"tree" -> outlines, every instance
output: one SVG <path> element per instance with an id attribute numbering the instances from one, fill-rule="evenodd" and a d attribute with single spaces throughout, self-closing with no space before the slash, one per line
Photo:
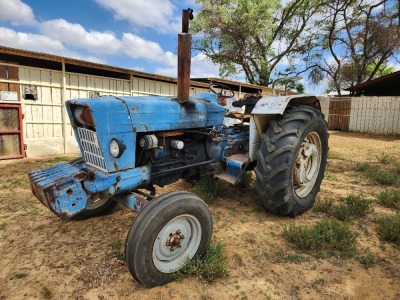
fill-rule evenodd
<path id="1" fill-rule="evenodd" d="M 271 76 L 278 76 L 277 66 L 285 61 L 289 63 L 288 68 L 297 55 L 306 54 L 314 39 L 311 33 L 313 17 L 321 7 L 322 0 L 295 0 L 289 1 L 285 4 L 277 0 L 195 0 L 202 5 L 191 25 L 192 32 L 198 34 L 193 47 L 202 52 L 215 63 L 219 64 L 221 76 L 225 77 L 244 72 L 246 79 L 249 83 L 267 86 L 272 83 Z"/>
<path id="2" fill-rule="evenodd" d="M 328 88 L 335 91 L 340 95 L 343 89 L 353 86 L 380 76 L 389 70 L 388 65 L 391 59 L 396 59 L 399 53 L 400 42 L 399 35 L 399 18 L 397 1 L 391 0 L 333 0 L 327 4 L 321 19 L 317 24 L 319 29 L 317 43 L 310 50 L 305 59 L 310 70 L 309 77 L 316 85 L 326 78 L 328 79 Z"/>

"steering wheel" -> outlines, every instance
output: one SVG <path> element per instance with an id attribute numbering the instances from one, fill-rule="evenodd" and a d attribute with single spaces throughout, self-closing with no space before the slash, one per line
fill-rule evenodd
<path id="1" fill-rule="evenodd" d="M 219 83 L 212 83 L 214 84 L 210 84 L 209 88 L 211 92 L 215 94 L 219 97 L 226 98 L 231 98 L 235 95 L 233 90 L 227 86 L 223 84 Z M 220 89 L 218 92 L 217 89 Z"/>

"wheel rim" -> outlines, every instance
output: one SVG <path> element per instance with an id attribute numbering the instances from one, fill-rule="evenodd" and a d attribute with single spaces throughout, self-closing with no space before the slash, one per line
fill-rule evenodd
<path id="1" fill-rule="evenodd" d="M 293 175 L 293 179 L 294 187 L 295 192 L 298 197 L 303 198 L 309 194 L 313 188 L 318 177 L 320 167 L 322 150 L 322 145 L 321 140 L 319 136 L 316 132 L 310 132 L 305 138 L 302 142 L 299 150 L 297 154 L 296 159 Z"/>
<path id="2" fill-rule="evenodd" d="M 88 210 L 94 210 L 104 205 L 109 199 L 110 198 L 98 198 L 92 202 L 91 203 L 87 205 L 85 209 Z"/>
<path id="3" fill-rule="evenodd" d="M 161 272 L 166 273 L 171 273 L 180 269 L 185 262 L 187 258 L 190 259 L 195 255 L 200 244 L 202 232 L 200 223 L 198 219 L 192 215 L 186 214 L 176 217 L 168 222 L 159 232 L 153 246 L 153 252 L 152 254 L 154 266 Z"/>

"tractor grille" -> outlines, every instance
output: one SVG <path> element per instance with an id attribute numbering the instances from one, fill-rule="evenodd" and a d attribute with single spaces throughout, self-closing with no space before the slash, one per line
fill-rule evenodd
<path id="1" fill-rule="evenodd" d="M 101 149 L 99 145 L 97 137 L 96 132 L 83 128 L 78 127 L 78 134 L 80 139 L 80 143 L 83 150 L 83 155 L 84 159 L 87 164 L 98 168 L 104 171 L 108 171 L 107 170 L 105 162 Z"/>

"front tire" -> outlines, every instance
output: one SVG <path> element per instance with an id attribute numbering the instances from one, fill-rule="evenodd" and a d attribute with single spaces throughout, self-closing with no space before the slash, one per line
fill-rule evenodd
<path id="1" fill-rule="evenodd" d="M 260 204 L 269 211 L 277 215 L 288 215 L 294 217 L 312 207 L 321 184 L 326 166 L 328 147 L 328 141 L 327 124 L 322 113 L 314 108 L 303 106 L 287 109 L 283 116 L 279 116 L 276 120 L 272 120 L 262 138 L 261 146 L 257 154 L 256 179 L 256 187 Z"/>
<path id="2" fill-rule="evenodd" d="M 141 211 L 132 224 L 127 236 L 125 248 L 127 266 L 135 280 L 147 287 L 153 287 L 173 281 L 172 273 L 176 272 L 185 264 L 186 260 L 203 256 L 211 239 L 212 231 L 212 217 L 207 205 L 197 196 L 188 192 L 170 192 L 154 199 Z"/>

